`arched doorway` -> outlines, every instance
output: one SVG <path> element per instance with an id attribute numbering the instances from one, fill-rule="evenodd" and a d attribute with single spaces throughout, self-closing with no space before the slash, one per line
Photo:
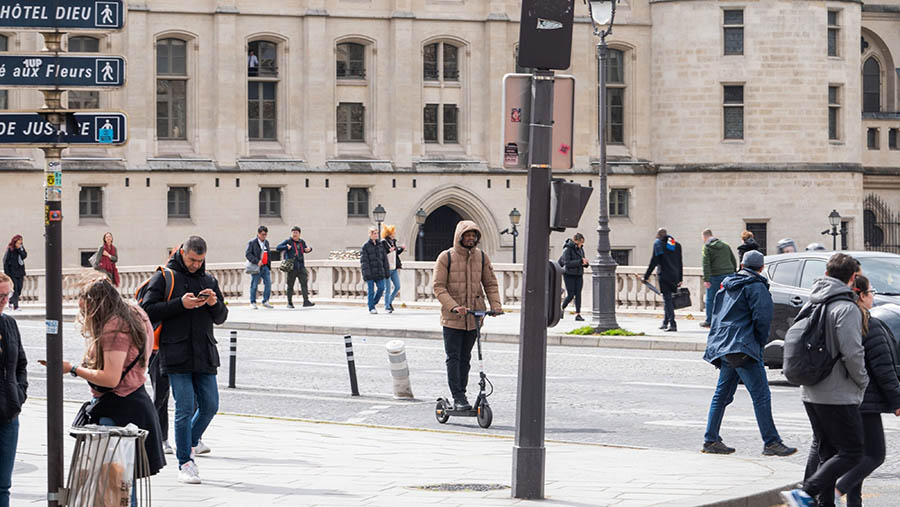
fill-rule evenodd
<path id="1" fill-rule="evenodd" d="M 424 225 L 424 237 L 417 239 L 416 250 L 416 261 L 434 261 L 441 252 L 451 247 L 453 243 L 453 238 L 457 224 L 464 218 L 451 207 L 445 205 L 436 209 L 428 215 Z M 421 259 L 419 254 L 420 250 L 419 241 L 423 243 L 421 247 Z"/>

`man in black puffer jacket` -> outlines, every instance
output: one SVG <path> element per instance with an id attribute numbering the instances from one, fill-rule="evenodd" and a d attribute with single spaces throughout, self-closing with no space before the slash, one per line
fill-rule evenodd
<path id="1" fill-rule="evenodd" d="M 376 307 L 381 298 L 385 288 L 385 280 L 390 274 L 390 268 L 385 248 L 380 243 L 378 235 L 378 230 L 374 227 L 369 227 L 369 240 L 362 246 L 360 259 L 363 278 L 367 283 L 368 293 L 368 305 L 369 313 L 373 314 L 377 313 Z"/>
<path id="2" fill-rule="evenodd" d="M 583 284 L 584 267 L 588 265 L 588 261 L 583 251 L 584 237 L 581 233 L 576 233 L 572 239 L 567 239 L 564 246 L 564 251 L 558 263 L 564 268 L 563 277 L 566 289 L 566 297 L 562 305 L 563 311 L 574 298 L 576 312 L 575 321 L 584 321 L 580 313 L 581 307 L 581 295 Z"/>

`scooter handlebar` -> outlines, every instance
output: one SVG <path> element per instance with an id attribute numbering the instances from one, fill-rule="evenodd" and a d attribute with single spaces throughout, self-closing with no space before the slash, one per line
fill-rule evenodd
<path id="1" fill-rule="evenodd" d="M 498 312 L 487 310 L 467 310 L 467 315 L 472 315 L 477 317 L 490 316 L 496 316 L 501 314 L 504 312 Z"/>

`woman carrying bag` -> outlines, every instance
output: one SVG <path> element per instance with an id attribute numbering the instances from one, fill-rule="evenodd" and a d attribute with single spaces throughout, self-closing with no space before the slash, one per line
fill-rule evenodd
<path id="1" fill-rule="evenodd" d="M 25 265 L 24 261 L 28 254 L 24 248 L 22 236 L 17 234 L 13 236 L 8 246 L 3 258 L 3 272 L 11 278 L 13 285 L 13 291 L 8 301 L 9 307 L 14 310 L 18 310 L 19 306 L 18 301 L 23 288 L 25 275 Z"/>
<path id="2" fill-rule="evenodd" d="M 119 273 L 116 266 L 118 259 L 116 247 L 113 244 L 113 236 L 110 231 L 103 235 L 103 242 L 96 255 L 96 269 L 106 274 L 117 288 L 120 283 Z"/>

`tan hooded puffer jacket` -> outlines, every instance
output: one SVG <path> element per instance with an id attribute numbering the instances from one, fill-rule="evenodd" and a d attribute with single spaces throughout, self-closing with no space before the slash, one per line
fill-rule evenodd
<path id="1" fill-rule="evenodd" d="M 477 246 L 470 249 L 465 248 L 461 243 L 463 233 L 474 230 L 477 234 L 476 246 L 480 241 L 482 233 L 473 221 L 464 220 L 457 224 L 452 249 L 441 253 L 438 257 L 433 274 L 433 293 L 441 304 L 441 324 L 445 327 L 464 330 L 475 330 L 475 317 L 456 314 L 450 311 L 455 307 L 462 306 L 477 310 L 487 309 L 485 301 L 485 292 L 492 311 L 502 311 L 498 283 L 489 258 Z M 448 268 L 448 255 L 452 250 L 452 257 Z"/>

